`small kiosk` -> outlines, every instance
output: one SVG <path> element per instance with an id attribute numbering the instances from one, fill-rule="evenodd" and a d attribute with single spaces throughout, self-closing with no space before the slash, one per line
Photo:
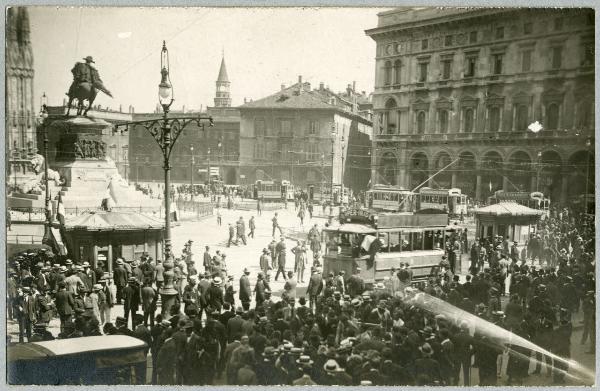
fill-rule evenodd
<path id="1" fill-rule="evenodd" d="M 497 235 L 504 237 L 508 237 L 510 241 L 515 241 L 519 244 L 523 244 L 528 240 L 533 226 L 533 230 L 544 212 L 540 210 L 532 209 L 514 202 L 499 202 L 499 203 L 476 209 L 474 212 L 476 224 L 476 234 L 479 239 L 492 238 Z"/>
<path id="2" fill-rule="evenodd" d="M 162 259 L 162 246 L 164 227 L 164 221 L 134 212 L 117 212 L 100 211 L 96 212 L 87 212 L 67 221 L 64 228 L 66 241 L 70 256 L 81 261 L 88 261 L 95 269 L 99 259 L 105 259 L 104 265 L 105 271 L 112 272 L 114 261 L 119 257 L 129 260 L 139 259 L 144 252 L 155 259 Z"/>

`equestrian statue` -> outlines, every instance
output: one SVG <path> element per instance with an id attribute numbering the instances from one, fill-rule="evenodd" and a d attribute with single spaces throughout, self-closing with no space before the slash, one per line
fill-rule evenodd
<path id="1" fill-rule="evenodd" d="M 98 72 L 91 64 L 94 63 L 93 59 L 90 55 L 84 58 L 85 62 L 77 62 L 71 71 L 73 75 L 73 82 L 71 85 L 67 94 L 69 97 L 67 116 L 69 115 L 71 105 L 74 99 L 78 100 L 77 109 L 77 115 L 82 115 L 86 116 L 94 101 L 97 95 L 97 89 L 103 92 L 108 96 L 112 97 L 111 93 L 103 84 Z M 85 109 L 84 100 L 88 100 L 88 105 Z"/>

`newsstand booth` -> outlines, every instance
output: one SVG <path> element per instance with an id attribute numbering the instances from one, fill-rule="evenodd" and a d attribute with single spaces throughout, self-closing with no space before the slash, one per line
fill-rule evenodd
<path id="1" fill-rule="evenodd" d="M 368 285 L 383 280 L 385 276 L 389 276 L 392 267 L 399 268 L 401 264 L 408 263 L 413 271 L 413 281 L 426 279 L 431 273 L 432 266 L 438 266 L 445 251 L 446 240 L 452 234 L 447 229 L 447 214 L 425 214 L 403 213 L 370 215 L 365 210 L 361 216 L 350 213 L 342 219 L 346 223 L 324 228 L 322 234 L 326 249 L 323 258 L 323 274 L 327 275 L 330 271 L 336 274 L 343 269 L 348 277 L 360 268 L 360 275 Z M 380 244 L 374 243 L 378 239 Z"/>
<path id="2" fill-rule="evenodd" d="M 538 222 L 544 212 L 540 210 L 532 209 L 514 202 L 501 202 L 496 204 L 476 209 L 474 212 L 476 224 L 476 234 L 479 239 L 488 238 L 492 238 L 498 235 L 504 238 L 508 236 L 509 240 L 514 241 L 521 245 L 525 243 L 529 238 L 532 232 L 534 232 Z"/>

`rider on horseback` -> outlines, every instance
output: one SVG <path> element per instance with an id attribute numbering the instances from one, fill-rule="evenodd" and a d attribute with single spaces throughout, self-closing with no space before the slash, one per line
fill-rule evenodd
<path id="1" fill-rule="evenodd" d="M 73 75 L 73 82 L 70 87 L 68 93 L 69 99 L 67 115 L 69 115 L 71 104 L 74 99 L 78 99 L 78 108 L 77 115 L 85 114 L 86 116 L 96 96 L 96 88 L 111 97 L 113 96 L 104 86 L 97 70 L 91 65 L 94 61 L 91 56 L 84 57 L 85 63 L 77 62 L 71 71 Z M 89 103 L 88 107 L 83 112 L 83 100 L 87 99 Z"/>

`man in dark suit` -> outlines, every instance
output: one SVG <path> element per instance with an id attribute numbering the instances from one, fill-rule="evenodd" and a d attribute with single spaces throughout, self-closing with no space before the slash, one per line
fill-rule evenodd
<path id="1" fill-rule="evenodd" d="M 211 273 L 211 268 L 212 258 L 209 251 L 209 246 L 205 246 L 205 251 L 203 257 L 203 264 L 206 273 Z"/>
<path id="2" fill-rule="evenodd" d="M 280 273 L 283 275 L 284 280 L 287 280 L 285 269 L 286 257 L 286 250 L 285 237 L 282 236 L 280 242 L 276 245 L 276 249 L 278 262 L 278 266 L 277 271 L 275 277 L 276 282 Z"/>
<path id="3" fill-rule="evenodd" d="M 232 342 L 242 334 L 242 328 L 244 321 L 242 317 L 243 311 L 242 307 L 238 307 L 235 312 L 235 316 L 229 319 L 227 323 L 227 328 L 228 342 Z"/>
<path id="4" fill-rule="evenodd" d="M 250 282 L 248 277 L 250 272 L 246 267 L 244 270 L 244 275 L 240 279 L 240 283 L 239 298 L 245 311 L 249 310 L 250 306 L 252 292 Z"/>
<path id="5" fill-rule="evenodd" d="M 23 302 L 21 314 L 21 321 L 23 326 L 20 329 L 20 340 L 22 340 L 22 333 L 24 329 L 28 341 L 30 341 L 32 333 L 32 327 L 36 322 L 37 318 L 36 313 L 36 300 L 35 300 L 33 288 L 28 287 L 24 287 L 23 290 L 24 294 L 23 298 Z"/>
<path id="6" fill-rule="evenodd" d="M 129 315 L 131 313 L 133 323 L 133 318 L 136 314 L 139 308 L 140 300 L 140 290 L 137 284 L 137 281 L 135 277 L 130 277 L 127 286 L 123 289 L 124 311 L 125 325 L 129 324 L 128 323 Z"/>
<path id="7" fill-rule="evenodd" d="M 317 268 L 313 268 L 311 277 L 310 277 L 307 289 L 307 293 L 309 296 L 309 304 L 310 308 L 313 313 L 316 305 L 317 298 L 320 294 L 323 288 L 323 283 L 322 276 Z"/>
<path id="8" fill-rule="evenodd" d="M 116 296 L 117 304 L 121 304 L 123 296 L 123 291 L 127 283 L 128 275 L 127 277 L 127 272 L 124 266 L 124 263 L 122 259 L 118 258 L 116 262 L 117 265 L 113 272 L 113 276 L 115 285 L 117 290 Z"/>

